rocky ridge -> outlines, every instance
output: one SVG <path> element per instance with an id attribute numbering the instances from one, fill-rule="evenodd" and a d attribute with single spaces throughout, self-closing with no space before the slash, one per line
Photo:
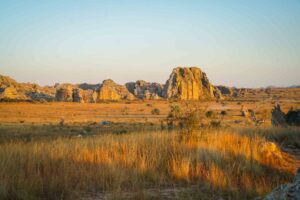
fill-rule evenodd
<path id="1" fill-rule="evenodd" d="M 43 87 L 36 84 L 26 83 L 19 83 L 9 77 L 0 75 L 0 101 L 57 101 L 68 102 L 91 103 L 113 100 L 133 100 L 137 99 L 146 100 L 171 99 L 184 100 L 213 100 L 227 98 L 243 97 L 243 96 L 256 93 L 256 89 L 237 88 L 222 86 L 214 86 L 208 79 L 206 74 L 200 68 L 194 67 L 176 67 L 172 72 L 165 84 L 156 83 L 152 83 L 141 80 L 134 82 L 129 82 L 124 85 L 117 84 L 111 79 L 104 80 L 101 84 L 90 84 L 86 83 L 78 84 L 56 84 L 53 86 L 49 86 Z M 267 96 L 270 91 L 267 89 L 262 89 Z"/>

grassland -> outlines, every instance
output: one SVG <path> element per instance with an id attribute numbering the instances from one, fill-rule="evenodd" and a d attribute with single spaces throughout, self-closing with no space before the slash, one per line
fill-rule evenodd
<path id="1" fill-rule="evenodd" d="M 169 111 L 170 102 L 164 101 L 153 101 L 145 102 L 119 102 L 96 104 L 56 103 L 39 104 L 25 103 L 0 103 L 0 199 L 158 199 L 251 199 L 262 196 L 280 184 L 291 181 L 300 163 L 299 158 L 285 149 L 291 147 L 300 149 L 300 128 L 271 128 L 269 120 L 273 102 L 238 102 L 234 101 L 193 103 L 201 112 L 201 118 L 202 128 L 186 134 L 178 130 L 168 130 L 162 127 L 161 123 L 166 117 Z M 254 125 L 251 120 L 240 115 L 240 107 L 245 104 L 249 109 L 254 109 L 258 118 L 262 118 L 267 121 L 259 127 Z M 292 107 L 299 107 L 299 102 L 287 102 L 282 106 L 285 111 Z M 210 126 L 212 120 L 221 120 L 221 127 Z M 112 124 L 104 125 L 98 122 L 111 120 Z M 160 109 L 159 114 L 151 112 L 155 108 Z M 212 116 L 206 116 L 207 111 L 212 111 Z M 220 115 L 225 110 L 227 115 Z M 62 117 L 65 123 L 60 124 Z"/>

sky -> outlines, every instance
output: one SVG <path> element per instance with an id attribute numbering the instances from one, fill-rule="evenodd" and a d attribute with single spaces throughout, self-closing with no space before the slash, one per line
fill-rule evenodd
<path id="1" fill-rule="evenodd" d="M 122 84 L 132 81 L 141 80 L 164 83 L 168 78 L 173 68 L 180 66 L 197 66 L 207 73 L 208 77 L 213 84 L 241 87 L 258 87 L 300 85 L 300 0 L 194 0 L 126 0 L 103 1 L 81 0 L 45 0 L 41 1 L 33 0 L 0 0 L 0 74 L 10 76 L 20 82 L 32 82 L 44 85 L 52 85 L 58 82 L 63 83 L 100 83 L 105 79 L 111 78 L 116 82 Z"/>

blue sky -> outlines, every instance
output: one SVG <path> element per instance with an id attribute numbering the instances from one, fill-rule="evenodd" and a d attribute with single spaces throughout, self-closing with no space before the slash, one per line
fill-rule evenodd
<path id="1" fill-rule="evenodd" d="M 99 83 L 104 79 L 111 78 L 119 83 L 123 83 L 140 79 L 164 83 L 175 66 L 198 66 L 203 69 L 214 84 L 243 87 L 258 87 L 271 85 L 286 86 L 300 83 L 300 0 L 218 0 L 177 1 L 173 0 L 130 1 L 52 0 L 45 1 L 11 0 L 0 0 L 0 74 L 8 75 L 21 82 L 35 82 L 43 85 L 47 84 L 52 85 L 57 82 L 82 83 L 80 82 Z"/>

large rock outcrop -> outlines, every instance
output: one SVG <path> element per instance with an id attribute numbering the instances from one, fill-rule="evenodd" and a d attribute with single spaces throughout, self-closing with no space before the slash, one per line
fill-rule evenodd
<path id="1" fill-rule="evenodd" d="M 72 91 L 72 98 L 73 102 L 84 103 L 85 101 L 84 102 L 84 97 L 83 90 L 79 88 L 74 88 Z"/>
<path id="2" fill-rule="evenodd" d="M 56 95 L 55 97 L 56 101 L 67 102 L 73 102 L 73 88 L 70 86 L 68 85 L 64 86 L 66 85 L 62 86 L 56 89 Z"/>
<path id="3" fill-rule="evenodd" d="M 4 76 L 0 75 L 0 100 L 3 101 L 52 101 L 54 98 L 54 93 L 55 89 L 52 87 L 42 87 L 36 84 L 28 83 L 19 83 L 17 82 L 13 79 L 7 76 Z"/>
<path id="4" fill-rule="evenodd" d="M 295 110 L 291 109 L 291 111 L 290 109 L 286 115 L 286 121 L 289 125 L 294 126 L 300 126 L 300 109 Z"/>
<path id="5" fill-rule="evenodd" d="M 0 88 L 0 100 L 5 101 L 17 101 L 28 100 L 28 99 L 25 94 L 22 93 L 18 91 L 15 87 L 11 86 L 3 88 Z"/>
<path id="6" fill-rule="evenodd" d="M 209 100 L 214 99 L 221 98 L 222 96 L 219 90 L 210 83 L 205 73 L 200 69 L 196 67 L 186 67 L 182 68 L 177 66 L 172 72 L 165 86 L 164 91 L 164 97 L 169 99 L 173 98 L 183 100 L 201 100 L 205 99 Z"/>
<path id="7" fill-rule="evenodd" d="M 141 80 L 139 80 L 135 82 L 130 82 L 125 84 L 127 88 L 136 98 L 148 100 L 156 100 L 161 98 L 162 97 L 163 85 L 162 85 L 158 83 L 149 83 L 145 81 Z"/>
<path id="8" fill-rule="evenodd" d="M 278 126 L 285 127 L 287 126 L 286 117 L 285 113 L 283 112 L 282 111 L 280 106 L 279 104 L 275 106 L 272 111 L 272 117 L 271 121 L 273 126 Z"/>
<path id="9" fill-rule="evenodd" d="M 300 126 L 300 109 L 294 110 L 292 109 L 287 112 L 287 114 L 284 113 L 281 109 L 280 105 L 279 104 L 275 106 L 272 111 L 272 117 L 271 121 L 273 126 L 279 126 L 283 127 L 292 126 Z"/>
<path id="10" fill-rule="evenodd" d="M 113 80 L 109 79 L 106 80 L 105 79 L 99 89 L 97 100 L 99 103 L 99 101 L 112 100 L 134 100 L 135 98 L 133 94 L 131 94 L 125 86 L 116 84 Z"/>
<path id="11" fill-rule="evenodd" d="M 300 168 L 299 168 L 296 175 L 295 179 L 293 183 L 289 183 L 287 184 L 281 185 L 275 189 L 263 199 L 266 200 L 300 200 Z"/>
<path id="12" fill-rule="evenodd" d="M 72 94 L 73 102 L 84 103 L 95 103 L 97 99 L 97 92 L 94 90 L 88 89 L 84 90 L 79 88 L 75 88 L 71 91 L 73 92 Z"/>

